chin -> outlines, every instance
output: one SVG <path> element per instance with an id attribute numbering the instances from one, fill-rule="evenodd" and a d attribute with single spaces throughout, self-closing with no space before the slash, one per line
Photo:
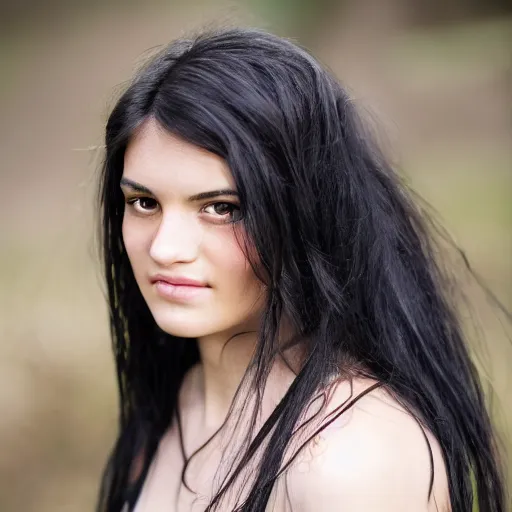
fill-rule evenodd
<path id="1" fill-rule="evenodd" d="M 161 312 L 154 312 L 153 317 L 158 326 L 166 333 L 177 337 L 188 338 L 197 338 L 211 334 L 216 331 L 215 327 L 205 320 L 204 315 L 200 315 L 203 317 L 199 319 L 197 314 L 188 313 L 174 314 L 165 313 Z"/>

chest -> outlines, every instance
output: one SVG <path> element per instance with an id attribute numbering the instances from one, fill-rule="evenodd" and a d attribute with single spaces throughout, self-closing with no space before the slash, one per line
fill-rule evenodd
<path id="1" fill-rule="evenodd" d="M 184 466 L 184 461 L 177 432 L 173 429 L 162 441 L 152 463 L 135 508 L 135 512 L 204 512 L 225 474 L 222 470 L 224 463 L 222 450 L 213 444 L 208 446 L 193 457 L 186 470 L 184 484 L 182 480 L 182 473 Z M 275 484 L 265 512 L 288 512 L 289 510 L 284 478 L 282 477 Z M 235 485 L 233 491 L 237 494 L 245 490 Z M 229 498 L 220 508 L 223 512 L 227 512 L 225 503 L 229 503 Z"/>

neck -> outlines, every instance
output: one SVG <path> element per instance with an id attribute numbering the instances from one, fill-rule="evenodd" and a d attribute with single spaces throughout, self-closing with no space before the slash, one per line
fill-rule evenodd
<path id="1" fill-rule="evenodd" d="M 225 420 L 237 390 L 245 374 L 256 348 L 258 334 L 257 330 L 248 330 L 242 334 L 226 333 L 210 335 L 198 339 L 198 344 L 200 355 L 200 364 L 198 370 L 198 391 L 203 405 L 202 422 L 206 428 L 218 428 Z M 263 398 L 263 405 L 264 409 L 275 406 L 295 377 L 294 372 L 290 370 L 285 362 L 278 357 L 272 367 L 266 386 L 269 392 L 265 391 Z M 298 362 L 296 350 L 291 350 L 285 354 L 295 369 Z M 281 339 L 286 329 L 282 327 L 279 338 Z"/>
<path id="2" fill-rule="evenodd" d="M 200 380 L 202 400 L 204 405 L 203 419 L 205 426 L 218 426 L 224 421 L 237 389 L 248 366 L 256 346 L 257 332 L 250 332 L 236 336 L 231 339 L 226 334 L 220 335 L 212 335 L 198 339 L 198 344 L 200 355 Z"/>

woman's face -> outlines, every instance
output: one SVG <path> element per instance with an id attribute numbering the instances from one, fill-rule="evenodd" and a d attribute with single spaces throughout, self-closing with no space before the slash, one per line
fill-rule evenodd
<path id="1" fill-rule="evenodd" d="M 233 334 L 239 330 L 256 329 L 264 298 L 264 288 L 253 272 L 237 240 L 243 240 L 243 224 L 234 222 L 239 218 L 239 201 L 231 174 L 223 159 L 172 136 L 152 120 L 148 120 L 140 128 L 127 147 L 121 187 L 126 200 L 122 231 L 125 246 L 139 288 L 157 324 L 167 333 L 183 337 L 201 337 L 218 333 Z"/>

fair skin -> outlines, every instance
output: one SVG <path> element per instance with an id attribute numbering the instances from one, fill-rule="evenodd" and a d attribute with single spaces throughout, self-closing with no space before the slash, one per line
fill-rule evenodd
<path id="1" fill-rule="evenodd" d="M 241 247 L 243 228 L 238 219 L 239 207 L 235 184 L 228 167 L 222 159 L 170 135 L 153 120 L 148 120 L 140 127 L 127 148 L 121 187 L 127 203 L 123 223 L 123 240 L 140 290 L 156 322 L 164 331 L 177 336 L 197 339 L 201 361 L 186 375 L 179 397 L 185 453 L 188 457 L 207 440 L 224 422 L 256 345 L 259 322 L 265 299 L 265 287 L 256 277 Z M 319 512 L 342 510 L 346 512 L 448 511 L 446 476 L 439 446 L 433 437 L 428 433 L 433 452 L 435 473 L 433 499 L 427 502 L 430 465 L 428 449 L 418 424 L 386 392 L 377 390 L 360 400 L 349 414 L 343 415 L 310 443 L 274 488 L 268 510 L 284 511 Z M 195 492 L 191 493 L 181 483 L 182 456 L 176 426 L 174 422 L 161 442 L 137 505 L 136 512 L 203 511 L 223 471 L 226 454 L 244 440 L 226 427 L 230 434 L 219 436 L 195 457 L 187 469 L 186 480 Z M 263 396 L 261 424 L 282 397 L 293 380 L 295 374 L 279 360 L 272 369 Z M 337 386 L 324 415 L 348 398 L 349 384 L 341 382 Z M 170 286 L 153 279 L 157 277 L 187 277 L 197 281 L 202 287 Z M 246 425 L 249 418 L 242 402 L 250 409 L 252 394 L 235 403 L 235 415 Z M 373 383 L 356 378 L 354 394 L 361 392 Z"/>
<path id="2" fill-rule="evenodd" d="M 203 421 L 206 426 L 217 426 L 224 417 L 254 349 L 258 319 L 264 297 L 264 287 L 255 277 L 237 240 L 240 233 L 240 224 L 232 223 L 239 211 L 238 198 L 232 177 L 222 159 L 194 147 L 168 135 L 153 122 L 149 122 L 141 128 L 127 150 L 121 187 L 128 203 L 123 222 L 123 238 L 138 285 L 158 325 L 165 331 L 178 336 L 197 338 L 200 350 L 206 402 Z M 156 274 L 192 278 L 208 285 L 198 296 L 188 300 L 169 300 L 161 296 L 150 278 Z M 242 331 L 250 333 L 234 339 L 222 353 L 226 341 L 233 335 Z M 225 191 L 207 199 L 193 199 L 197 194 Z M 141 185 L 152 193 L 138 191 Z"/>

